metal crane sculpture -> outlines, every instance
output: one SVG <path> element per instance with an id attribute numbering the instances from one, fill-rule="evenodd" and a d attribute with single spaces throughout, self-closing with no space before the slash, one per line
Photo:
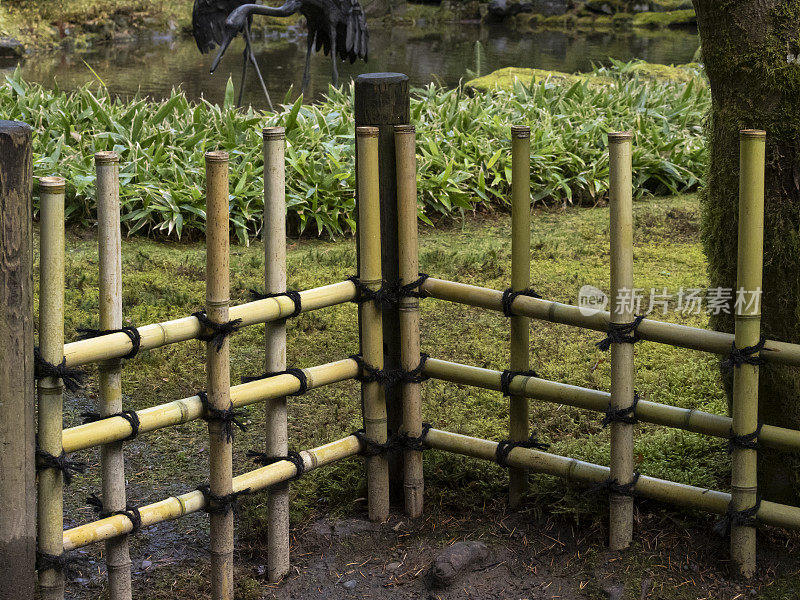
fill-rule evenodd
<path id="1" fill-rule="evenodd" d="M 310 77 L 310 61 L 312 50 L 318 51 L 322 49 L 325 55 L 331 54 L 332 64 L 332 81 L 334 86 L 338 85 L 337 56 L 352 63 L 359 57 L 366 62 L 368 57 L 368 41 L 369 35 L 363 10 L 357 0 L 290 0 L 280 7 L 270 7 L 257 4 L 243 4 L 231 12 L 226 20 L 219 52 L 211 68 L 211 74 L 215 70 L 232 39 L 241 31 L 245 31 L 245 38 L 247 43 L 249 24 L 254 14 L 284 17 L 300 12 L 306 19 L 308 28 L 307 53 L 301 91 L 305 93 Z M 212 0 L 196 0 L 196 2 L 208 2 Z"/>
<path id="2" fill-rule="evenodd" d="M 242 33 L 245 43 L 243 59 L 242 75 L 237 105 L 241 105 L 243 96 L 248 63 L 252 63 L 268 103 L 270 110 L 274 110 L 269 94 L 252 50 L 250 34 L 251 17 L 246 18 L 242 24 L 230 36 L 226 24 L 226 20 L 230 14 L 238 8 L 247 4 L 247 0 L 195 0 L 192 15 L 192 33 L 200 52 L 205 54 L 218 45 L 227 48 L 234 36 Z M 219 61 L 221 54 L 215 59 L 212 75 Z"/>

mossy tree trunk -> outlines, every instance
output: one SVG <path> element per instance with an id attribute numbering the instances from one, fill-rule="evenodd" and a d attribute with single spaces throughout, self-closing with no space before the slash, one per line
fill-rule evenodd
<path id="1" fill-rule="evenodd" d="M 703 240 L 709 264 L 710 287 L 736 288 L 738 184 L 738 131 L 745 128 L 764 129 L 767 133 L 766 183 L 762 314 L 763 333 L 769 338 L 800 344 L 800 58 L 800 0 L 693 0 L 697 12 L 704 61 L 712 91 L 712 113 L 709 125 L 710 169 L 707 186 L 703 194 Z M 771 363 L 761 369 L 759 408 L 759 419 L 765 423 L 800 429 L 800 370 Z M 773 451 L 760 450 L 759 487 L 763 497 L 785 502 L 797 498 L 798 461 L 776 456 Z M 711 318 L 711 327 L 733 333 L 733 314 L 720 314 Z M 730 376 L 725 383 L 730 393 Z"/>

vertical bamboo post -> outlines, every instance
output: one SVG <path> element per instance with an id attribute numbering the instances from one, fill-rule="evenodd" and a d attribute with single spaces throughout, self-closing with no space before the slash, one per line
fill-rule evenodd
<path id="1" fill-rule="evenodd" d="M 735 346 L 740 349 L 758 344 L 760 337 L 760 298 L 762 281 L 763 253 L 765 131 L 744 129 L 740 134 L 740 163 L 737 290 L 746 301 L 736 305 L 735 322 Z M 732 435 L 747 435 L 756 431 L 758 424 L 758 392 L 759 366 L 751 364 L 742 364 L 734 369 Z M 731 511 L 742 511 L 755 506 L 757 501 L 757 450 L 734 446 L 732 456 Z M 756 527 L 733 523 L 731 529 L 731 553 L 734 564 L 742 576 L 748 578 L 754 575 L 756 567 Z"/>
<path id="2" fill-rule="evenodd" d="M 286 215 L 285 192 L 285 131 L 283 127 L 271 127 L 263 129 L 264 175 L 264 204 L 263 235 L 265 258 L 265 290 L 267 294 L 286 292 Z M 290 565 L 289 548 L 289 482 L 271 486 L 268 495 L 268 540 L 267 573 L 270 581 L 276 582 L 288 574 Z M 285 396 L 266 402 L 266 451 L 269 456 L 286 456 L 288 452 L 287 400 Z M 265 324 L 266 372 L 278 372 L 286 369 L 286 320 L 281 320 Z"/>
<path id="3" fill-rule="evenodd" d="M 0 273 L 0 351 L 0 442 L 0 507 L 0 600 L 33 600 L 35 591 L 36 509 L 36 486 L 34 465 L 35 413 L 35 397 L 33 352 L 33 287 L 32 170 L 32 129 L 25 123 L 0 120 L 0 256 L 3 266 Z"/>
<path id="4" fill-rule="evenodd" d="M 97 180 L 97 199 L 99 246 L 99 329 L 104 330 L 120 329 L 122 325 L 122 283 L 119 187 L 119 156 L 114 152 L 97 152 L 95 156 Z M 125 482 L 123 441 L 101 446 L 102 496 L 104 512 L 124 510 L 127 504 Z M 130 600 L 132 596 L 131 583 L 131 562 L 127 534 L 105 541 L 110 600 Z M 99 413 L 103 417 L 122 412 L 121 359 L 102 361 L 99 366 Z"/>
<path id="5" fill-rule="evenodd" d="M 526 126 L 511 126 L 512 144 L 512 242 L 511 289 L 515 291 L 526 290 L 530 284 L 530 128 Z M 510 369 L 514 371 L 525 371 L 530 368 L 529 355 L 529 335 L 530 319 L 522 316 L 510 316 Z M 512 395 L 509 400 L 510 439 L 514 441 L 525 441 L 529 436 L 528 398 Z M 509 472 L 509 504 L 513 507 L 518 505 L 527 488 L 528 479 L 527 470 L 511 468 Z"/>
<path id="6" fill-rule="evenodd" d="M 629 323 L 635 319 L 633 303 L 629 300 L 633 291 L 633 237 L 631 152 L 632 136 L 629 132 L 609 133 L 610 217 L 611 243 L 611 323 Z M 628 343 L 613 343 L 611 347 L 611 409 L 622 409 L 632 406 L 634 397 L 633 381 L 634 377 L 634 346 Z M 624 485 L 633 481 L 633 425 L 617 421 L 611 423 L 610 478 Z M 633 532 L 633 497 L 612 492 L 609 499 L 610 507 L 610 531 L 609 546 L 611 550 L 625 549 L 631 544 Z"/>
<path id="7" fill-rule="evenodd" d="M 206 234 L 207 252 L 206 283 L 206 314 L 210 321 L 221 324 L 229 321 L 229 214 L 228 153 L 220 151 L 206 152 Z M 212 600 L 233 600 L 233 555 L 234 543 L 233 510 L 210 512 L 210 547 L 212 575 Z M 218 420 L 209 420 L 208 425 L 210 440 L 210 494 L 221 497 L 232 493 L 232 445 L 223 433 L 223 423 Z M 225 338 L 219 351 L 213 341 L 207 343 L 207 393 L 210 408 L 226 411 L 230 405 L 229 340 Z"/>
<path id="8" fill-rule="evenodd" d="M 64 342 L 64 296 L 65 278 L 64 271 L 65 251 L 64 200 L 65 180 L 60 177 L 46 177 L 40 179 L 40 291 L 39 314 L 39 351 L 44 360 L 57 365 L 62 361 Z M 60 557 L 63 551 L 63 473 L 56 468 L 46 468 L 38 472 L 38 550 L 44 554 Z M 63 405 L 63 382 L 57 378 L 41 378 L 38 384 L 38 443 L 41 450 L 58 457 L 62 451 Z M 43 600 L 62 600 L 64 596 L 64 573 L 57 569 L 42 569 L 39 573 L 40 590 Z"/>
<path id="9" fill-rule="evenodd" d="M 381 263 L 381 241 L 378 175 L 378 127 L 356 127 L 358 205 L 359 221 L 358 231 L 359 241 L 359 279 L 372 290 L 377 290 L 382 286 Z M 360 306 L 361 355 L 366 363 L 379 369 L 383 369 L 383 333 L 381 308 L 376 302 L 366 302 Z M 367 458 L 368 502 L 369 519 L 381 522 L 389 517 L 389 478 L 388 465 L 385 455 L 380 454 Z M 362 392 L 365 430 L 367 438 L 380 444 L 387 442 L 387 412 L 383 387 L 379 381 L 362 382 Z"/>
<path id="10" fill-rule="evenodd" d="M 417 198 L 415 140 L 415 127 L 411 125 L 396 125 L 394 131 L 397 179 L 397 191 L 399 280 L 401 285 L 407 285 L 416 281 L 419 275 L 418 247 Z M 401 368 L 408 373 L 417 367 L 420 360 L 419 297 L 400 297 L 398 305 L 401 334 Z M 404 453 L 404 490 L 406 514 L 414 519 L 423 513 L 424 485 L 422 452 L 407 449 Z M 412 437 L 419 437 L 422 431 L 421 388 L 419 383 L 405 382 L 401 392 L 403 411 L 403 432 Z"/>

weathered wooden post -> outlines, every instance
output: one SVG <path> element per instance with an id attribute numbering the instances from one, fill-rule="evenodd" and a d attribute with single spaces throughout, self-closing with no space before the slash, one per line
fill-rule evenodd
<path id="1" fill-rule="evenodd" d="M 393 283 L 399 280 L 397 189 L 394 126 L 410 123 L 410 101 L 408 76 L 398 73 L 371 73 L 358 76 L 355 83 L 355 127 L 370 126 L 378 128 L 378 158 L 380 209 L 381 263 L 382 275 L 385 282 Z M 396 369 L 400 367 L 400 322 L 397 307 L 384 306 L 383 317 L 384 364 L 386 369 Z M 398 433 L 402 426 L 402 403 L 400 385 L 386 390 L 388 431 Z M 402 503 L 404 498 L 402 454 L 389 455 L 390 492 L 393 503 Z"/>
<path id="2" fill-rule="evenodd" d="M 34 459 L 35 438 L 34 411 L 33 317 L 32 245 L 32 129 L 22 122 L 0 121 L 0 259 L 2 263 L 0 270 L 0 448 L 0 525 L 0 600 L 33 600 L 35 591 L 36 501 Z"/>

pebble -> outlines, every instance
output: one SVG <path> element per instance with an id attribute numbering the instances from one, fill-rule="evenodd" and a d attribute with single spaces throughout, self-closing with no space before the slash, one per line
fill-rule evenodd
<path id="1" fill-rule="evenodd" d="M 343 583 L 343 587 L 346 589 L 351 590 L 355 588 L 357 584 L 357 580 L 349 580 Z"/>

